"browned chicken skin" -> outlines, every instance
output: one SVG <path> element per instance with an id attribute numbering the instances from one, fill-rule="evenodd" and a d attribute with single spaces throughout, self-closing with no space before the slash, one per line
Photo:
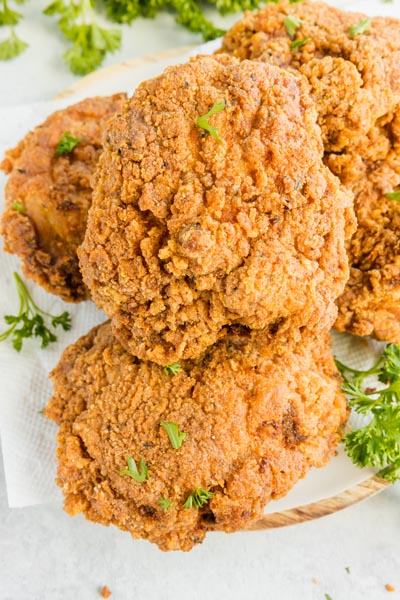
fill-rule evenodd
<path id="1" fill-rule="evenodd" d="M 336 324 L 336 329 L 363 335 L 374 335 L 379 339 L 400 343 L 400 245 L 399 241 L 400 203 L 386 198 L 385 194 L 400 185 L 400 20 L 388 18 L 372 18 L 370 26 L 365 33 L 351 38 L 348 30 L 366 17 L 362 14 L 345 12 L 322 3 L 306 1 L 294 4 L 270 4 L 258 13 L 247 13 L 225 36 L 221 50 L 242 59 L 262 60 L 286 68 L 291 72 L 305 77 L 317 106 L 318 120 L 322 130 L 326 163 L 355 194 L 355 205 L 359 226 L 348 249 L 351 268 L 351 276 L 344 294 L 338 301 L 339 314 Z M 284 17 L 290 14 L 301 21 L 293 39 L 312 38 L 304 47 L 290 51 L 291 40 L 284 26 Z"/>
<path id="2" fill-rule="evenodd" d="M 142 84 L 126 104 L 124 111 L 108 124 L 104 151 L 99 164 L 85 239 L 79 250 L 82 273 L 95 301 L 112 319 L 113 331 L 125 348 L 136 356 L 166 365 L 183 358 L 195 358 L 224 334 L 224 327 L 234 323 L 257 329 L 266 329 L 281 348 L 299 339 L 303 327 L 318 327 L 324 332 L 333 324 L 331 306 L 343 289 L 349 272 L 344 244 L 345 234 L 353 231 L 352 197 L 322 163 L 322 145 L 314 107 L 300 82 L 283 70 L 251 61 L 240 62 L 227 56 L 205 56 L 166 70 L 162 76 Z M 224 99 L 227 107 L 209 120 L 218 130 L 222 143 L 196 125 L 196 119 Z"/>
<path id="3" fill-rule="evenodd" d="M 10 177 L 6 186 L 6 209 L 2 218 L 2 234 L 5 239 L 5 250 L 18 255 L 22 260 L 22 268 L 25 275 L 66 301 L 78 302 L 89 297 L 89 293 L 81 278 L 76 251 L 83 239 L 92 192 L 90 181 L 102 149 L 102 133 L 106 122 L 122 105 L 126 95 L 119 94 L 109 97 L 90 98 L 52 114 L 44 123 L 31 132 L 13 149 L 8 151 L 0 166 Z M 71 153 L 59 156 L 54 152 L 65 131 L 81 140 Z"/>
<path id="4" fill-rule="evenodd" d="M 112 334 L 111 325 L 107 323 L 90 332 L 66 350 L 52 375 L 55 392 L 45 413 L 60 425 L 58 440 L 58 482 L 65 496 L 65 510 L 72 515 L 83 512 L 88 519 L 106 525 L 113 524 L 137 537 L 146 538 L 164 550 L 190 550 L 194 544 L 201 542 L 209 528 L 231 532 L 245 527 L 260 516 L 267 501 L 283 496 L 313 466 L 321 466 L 329 459 L 340 439 L 347 412 L 346 400 L 340 391 L 340 379 L 329 351 L 329 340 L 325 334 L 318 342 L 310 337 L 289 352 L 279 356 L 266 341 L 265 336 L 250 334 L 240 327 L 230 328 L 228 334 L 196 360 L 182 361 L 180 374 L 168 376 L 161 367 L 153 363 L 140 361 L 126 352 Z M 143 457 L 148 469 L 148 479 L 142 483 L 118 472 L 126 468 L 129 455 L 139 464 Z M 175 422 L 187 436 L 179 449 L 173 449 L 161 421 Z M 197 487 L 212 492 L 212 498 L 200 509 L 182 507 L 188 497 Z M 173 505 L 165 513 L 159 502 L 163 497 Z"/>

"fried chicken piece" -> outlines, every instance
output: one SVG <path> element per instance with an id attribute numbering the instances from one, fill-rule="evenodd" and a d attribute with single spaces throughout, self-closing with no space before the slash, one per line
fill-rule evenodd
<path id="1" fill-rule="evenodd" d="M 343 294 L 338 300 L 339 313 L 335 326 L 339 331 L 347 331 L 361 336 L 373 335 L 378 339 L 400 344 L 400 202 L 388 198 L 384 195 L 400 185 L 400 152 L 390 153 L 386 159 L 375 163 L 369 166 L 364 178 L 352 186 L 355 193 L 355 205 L 358 218 L 358 228 L 351 241 L 349 248 L 349 255 L 352 261 L 351 276 Z M 400 138 L 398 139 L 400 149 Z"/>
<path id="2" fill-rule="evenodd" d="M 59 424 L 58 445 L 58 483 L 65 495 L 65 509 L 71 516 L 82 512 L 89 520 L 129 531 L 133 537 L 149 539 L 163 550 L 189 550 L 203 539 L 209 529 L 231 532 L 245 527 L 260 516 L 267 501 L 281 497 L 313 466 L 321 466 L 329 459 L 341 437 L 341 432 L 348 415 L 346 400 L 340 390 L 340 379 L 329 351 L 329 338 L 304 340 L 293 351 L 278 356 L 262 334 L 255 335 L 238 326 L 231 327 L 228 334 L 196 360 L 181 362 L 182 371 L 175 375 L 167 375 L 162 367 L 150 362 L 143 362 L 127 353 L 113 335 L 110 324 L 106 323 L 94 329 L 64 351 L 60 362 L 52 374 L 55 394 L 44 412 Z M 128 457 L 133 457 L 138 467 L 143 458 L 148 469 L 148 479 L 140 483 L 120 471 L 126 469 Z M 165 429 L 160 424 L 164 421 L 176 423 L 187 436 L 178 450 L 172 447 Z M 211 492 L 212 496 L 201 508 L 184 508 L 184 503 L 197 487 Z M 160 502 L 163 497 L 172 504 L 166 511 Z"/>
<path id="3" fill-rule="evenodd" d="M 321 127 L 325 152 L 340 153 L 355 147 L 366 156 L 369 151 L 372 132 L 381 130 L 393 117 L 393 110 L 400 104 L 400 20 L 382 17 L 372 18 L 370 26 L 365 33 L 351 37 L 350 28 L 364 19 L 367 15 L 343 11 L 323 3 L 307 1 L 294 4 L 284 1 L 277 4 L 269 4 L 257 13 L 248 13 L 229 30 L 224 38 L 220 52 L 228 53 L 242 60 L 246 59 L 259 60 L 288 69 L 296 75 L 301 74 L 306 78 L 318 112 L 318 122 Z M 288 15 L 301 21 L 292 38 L 288 35 L 284 21 Z M 290 50 L 292 41 L 308 39 L 308 43 L 297 49 Z"/>
<path id="4" fill-rule="evenodd" d="M 339 315 L 335 326 L 338 330 L 363 335 L 373 335 L 379 339 L 400 343 L 400 254 L 399 231 L 400 205 L 384 195 L 400 185 L 400 20 L 386 18 L 373 18 L 367 31 L 350 39 L 350 26 L 360 23 L 365 15 L 345 12 L 322 3 L 308 1 L 297 4 L 282 3 L 268 6 L 258 13 L 248 13 L 225 36 L 221 50 L 242 59 L 253 59 L 279 65 L 306 78 L 317 107 L 319 123 L 322 129 L 326 164 L 354 192 L 358 229 L 348 249 L 351 274 L 346 290 L 338 301 Z M 312 38 L 301 49 L 290 51 L 291 40 L 285 28 L 284 19 L 288 14 L 301 21 L 295 33 L 295 39 Z"/>
<path id="5" fill-rule="evenodd" d="M 322 146 L 313 105 L 300 82 L 285 71 L 256 62 L 236 60 L 227 56 L 205 56 L 166 70 L 162 76 L 142 84 L 125 106 L 125 110 L 110 122 L 105 139 L 105 149 L 99 163 L 86 236 L 79 252 L 82 274 L 95 302 L 111 317 L 114 333 L 126 349 L 137 356 L 165 366 L 183 358 L 195 358 L 225 333 L 224 327 L 234 323 L 257 329 L 266 328 L 282 347 L 298 339 L 303 326 L 327 328 L 333 323 L 330 305 L 342 291 L 349 272 L 344 244 L 345 232 L 353 229 L 352 199 L 321 161 Z M 222 99 L 226 108 L 210 118 L 210 125 L 217 128 L 221 143 L 195 122 Z"/>
<path id="6" fill-rule="evenodd" d="M 92 193 L 90 181 L 102 149 L 102 133 L 106 122 L 123 104 L 125 93 L 107 97 L 90 98 L 52 114 L 44 123 L 31 132 L 13 149 L 8 151 L 0 167 L 10 175 L 5 191 L 6 209 L 2 218 L 2 234 L 5 239 L 5 250 L 18 255 L 22 260 L 22 269 L 25 275 L 46 289 L 66 301 L 77 302 L 89 298 L 89 293 L 81 278 L 76 251 L 83 239 Z M 56 154 L 56 148 L 65 131 L 80 140 L 72 152 L 62 155 Z"/>

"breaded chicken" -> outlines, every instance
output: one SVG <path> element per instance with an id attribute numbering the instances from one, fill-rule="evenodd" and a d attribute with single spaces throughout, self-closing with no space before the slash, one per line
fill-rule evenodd
<path id="1" fill-rule="evenodd" d="M 106 323 L 90 332 L 64 351 L 60 362 L 52 374 L 55 391 L 45 413 L 59 424 L 58 445 L 58 483 L 65 497 L 65 509 L 71 516 L 82 512 L 90 520 L 107 525 L 112 524 L 131 533 L 133 537 L 149 539 L 163 550 L 190 550 L 194 544 L 200 543 L 210 528 L 231 532 L 245 527 L 260 516 L 267 501 L 283 496 L 313 466 L 321 466 L 329 459 L 339 441 L 347 415 L 346 399 L 340 391 L 340 379 L 331 356 L 327 337 L 305 340 L 290 352 L 277 356 L 266 341 L 266 336 L 250 334 L 241 327 L 233 326 L 221 340 L 195 361 L 182 361 L 180 373 L 173 375 L 153 363 L 140 361 L 126 352 L 113 335 L 110 324 Z M 173 448 L 162 422 L 178 424 L 178 434 L 187 434 L 178 449 Z M 139 476 L 148 473 L 141 482 L 121 472 L 127 469 L 127 458 L 134 458 Z M 188 499 L 198 489 L 203 502 Z"/>
<path id="2" fill-rule="evenodd" d="M 350 279 L 343 294 L 338 300 L 339 313 L 335 326 L 339 331 L 347 331 L 359 335 L 374 335 L 377 339 L 400 343 L 400 203 L 384 195 L 400 184 L 400 150 L 395 157 L 393 152 L 387 159 L 377 162 L 366 171 L 365 178 L 352 186 L 355 193 L 358 228 L 351 241 L 349 248 L 349 254 L 352 262 Z M 400 149 L 400 136 L 397 143 Z"/>
<path id="3" fill-rule="evenodd" d="M 166 70 L 164 74 L 139 86 L 122 113 L 110 121 L 105 138 L 105 150 L 99 162 L 86 235 L 79 252 L 82 274 L 95 302 L 111 317 L 114 333 L 125 348 L 136 356 L 165 366 L 183 358 L 195 358 L 220 337 L 231 323 L 266 330 L 281 348 L 297 341 L 303 328 L 318 326 L 324 331 L 333 323 L 331 305 L 343 289 L 348 276 L 345 235 L 353 231 L 352 195 L 339 186 L 339 182 L 322 163 L 322 145 L 314 107 L 301 82 L 283 70 L 251 61 L 240 62 L 227 56 L 205 56 Z M 217 139 L 196 121 L 218 103 L 223 103 L 221 111 L 210 117 L 209 125 L 217 129 Z"/>
<path id="4" fill-rule="evenodd" d="M 351 37 L 350 28 L 365 19 L 367 15 L 343 11 L 323 3 L 305 0 L 294 4 L 284 1 L 277 4 L 269 4 L 259 12 L 248 13 L 229 30 L 224 38 L 220 52 L 228 53 L 242 60 L 247 59 L 259 60 L 279 66 L 305 76 L 318 111 L 318 122 L 321 127 L 325 151 L 338 153 L 356 148 L 366 157 L 370 151 L 371 135 L 382 131 L 383 127 L 393 119 L 393 110 L 400 103 L 400 20 L 381 17 L 371 19 L 371 24 L 364 33 Z M 293 36 L 289 36 L 285 24 L 285 19 L 288 15 L 300 21 Z M 302 46 L 291 50 L 292 41 L 310 40 Z"/>
<path id="5" fill-rule="evenodd" d="M 5 250 L 18 255 L 22 260 L 22 269 L 25 275 L 49 291 L 67 301 L 77 302 L 89 298 L 89 293 L 81 278 L 76 251 L 83 239 L 92 192 L 90 181 L 102 149 L 102 133 L 106 122 L 122 105 L 125 98 L 124 93 L 108 97 L 90 98 L 53 114 L 31 132 L 13 149 L 8 151 L 0 166 L 10 177 L 6 186 L 6 209 L 2 218 L 2 234 L 5 240 Z M 80 141 L 70 153 L 60 155 L 56 153 L 57 146 L 65 131 Z"/>
<path id="6" fill-rule="evenodd" d="M 400 204 L 386 198 L 385 194 L 400 185 L 400 20 L 386 18 L 372 18 L 363 33 L 352 36 L 351 27 L 367 19 L 366 15 L 345 12 L 322 3 L 305 1 L 297 4 L 281 3 L 277 5 L 271 4 L 257 14 L 249 13 L 230 30 L 224 39 L 221 50 L 243 59 L 255 59 L 278 65 L 306 78 L 317 107 L 319 123 L 322 129 L 326 164 L 355 194 L 355 206 L 359 227 L 348 249 L 351 274 L 346 290 L 338 302 L 339 312 L 336 329 L 362 335 L 372 334 L 379 339 L 400 343 L 400 251 L 399 234 Z M 294 35 L 289 37 L 284 20 L 289 15 L 298 20 Z M 304 39 L 311 39 L 300 48 L 290 50 L 291 41 Z"/>

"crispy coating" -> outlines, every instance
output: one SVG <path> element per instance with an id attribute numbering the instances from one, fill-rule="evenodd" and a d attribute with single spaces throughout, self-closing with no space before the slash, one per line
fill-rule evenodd
<path id="1" fill-rule="evenodd" d="M 83 276 L 95 301 L 112 319 L 114 333 L 127 350 L 139 357 L 165 366 L 183 358 L 195 358 L 224 333 L 224 327 L 234 323 L 257 329 L 268 329 L 271 337 L 282 345 L 298 340 L 303 326 L 327 328 L 332 324 L 330 305 L 342 291 L 349 272 L 344 245 L 345 229 L 353 231 L 352 199 L 321 161 L 322 146 L 313 104 L 296 78 L 280 69 L 250 61 L 241 62 L 223 55 L 198 57 L 187 64 L 168 68 L 162 76 L 142 84 L 125 106 L 125 110 L 110 122 L 105 140 L 105 149 L 99 163 L 86 236 L 79 252 Z M 196 125 L 196 119 L 224 99 L 226 108 L 211 118 L 209 123 L 218 129 L 222 143 Z"/>
<path id="2" fill-rule="evenodd" d="M 373 131 L 378 131 L 393 118 L 393 109 L 400 103 L 400 22 L 396 19 L 380 17 L 371 19 L 371 25 L 366 34 L 350 37 L 349 28 L 364 19 L 367 15 L 343 11 L 323 3 L 307 1 L 293 4 L 285 1 L 276 4 L 269 4 L 257 13 L 248 13 L 229 30 L 224 38 L 220 52 L 232 54 L 242 60 L 247 59 L 259 60 L 278 65 L 306 78 L 318 111 L 318 122 L 321 127 L 325 152 L 338 152 L 356 148 L 368 153 Z M 283 21 L 288 14 L 302 21 L 293 38 L 289 37 Z M 291 51 L 290 46 L 293 40 L 312 39 L 299 49 Z"/>
<path id="3" fill-rule="evenodd" d="M 359 23 L 366 15 L 345 12 L 321 3 L 308 1 L 297 4 L 282 3 L 268 6 L 257 14 L 249 13 L 229 31 L 223 41 L 222 50 L 242 59 L 255 59 L 282 66 L 306 78 L 317 107 L 319 123 L 322 129 L 326 164 L 354 193 L 358 229 L 348 249 L 351 275 L 344 293 L 338 302 L 339 310 L 336 329 L 362 335 L 373 335 L 379 339 L 400 343 L 400 249 L 399 236 L 400 204 L 386 199 L 385 194 L 400 185 L 400 20 L 386 18 L 373 18 L 367 32 L 350 39 L 349 26 Z M 284 26 L 284 17 L 289 14 L 301 20 L 301 25 L 296 32 L 295 39 L 312 38 L 310 42 L 297 51 L 290 52 L 290 39 Z"/>
<path id="4" fill-rule="evenodd" d="M 293 351 L 277 356 L 265 336 L 250 334 L 241 327 L 233 326 L 227 335 L 195 361 L 183 361 L 181 373 L 169 377 L 159 365 L 139 360 L 127 353 L 113 335 L 110 323 L 94 329 L 64 351 L 60 362 L 52 374 L 55 391 L 45 414 L 59 424 L 58 445 L 58 482 L 65 496 L 65 510 L 70 514 L 84 513 L 88 519 L 106 525 L 113 524 L 139 538 L 146 538 L 164 550 L 189 550 L 203 539 L 209 528 L 231 532 L 245 527 L 260 516 L 267 501 L 283 496 L 313 466 L 321 466 L 329 459 L 340 439 L 347 412 L 346 400 L 340 391 L 340 379 L 329 351 L 329 338 L 304 340 Z M 148 468 L 148 478 L 143 484 L 118 472 L 126 468 L 129 455 L 139 463 L 143 457 Z M 200 509 L 182 507 L 185 501 L 196 487 L 213 492 L 211 500 Z M 173 449 L 161 421 L 175 422 L 187 436 L 179 449 Z M 174 504 L 165 512 L 158 502 L 164 497 Z"/>
<path id="5" fill-rule="evenodd" d="M 52 114 L 44 123 L 31 132 L 13 149 L 8 151 L 0 167 L 10 175 L 5 191 L 6 209 L 2 218 L 2 234 L 5 240 L 5 250 L 18 255 L 22 260 L 22 267 L 24 274 L 49 291 L 67 301 L 77 302 L 89 298 L 89 293 L 81 278 L 76 251 L 83 239 L 92 193 L 90 181 L 102 149 L 102 132 L 106 122 L 122 105 L 125 95 L 119 94 L 109 97 L 90 98 Z M 65 131 L 81 140 L 71 153 L 59 156 L 54 151 Z M 15 209 L 15 205 L 23 206 L 23 213 Z"/>
<path id="6" fill-rule="evenodd" d="M 400 129 L 397 138 L 397 150 L 389 152 L 385 159 L 368 165 L 358 161 L 359 166 L 365 166 L 365 177 L 352 184 L 355 195 L 355 204 L 358 220 L 358 228 L 349 245 L 349 254 L 352 263 L 350 279 L 343 294 L 338 300 L 339 313 L 335 326 L 339 331 L 347 331 L 359 335 L 372 335 L 381 340 L 400 344 L 400 202 L 388 198 L 384 195 L 400 185 Z"/>

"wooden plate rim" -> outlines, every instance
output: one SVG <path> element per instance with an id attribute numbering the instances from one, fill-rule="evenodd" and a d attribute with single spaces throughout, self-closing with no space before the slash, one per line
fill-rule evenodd
<path id="1" fill-rule="evenodd" d="M 377 494 L 391 484 L 377 475 L 369 478 L 352 488 L 345 490 L 334 496 L 309 504 L 282 511 L 266 514 L 251 525 L 247 530 L 252 531 L 278 528 L 301 523 L 320 518 L 347 508 Z M 140 67 L 146 64 L 154 63 L 169 58 L 174 58 L 185 55 L 197 46 L 187 46 L 183 47 L 170 49 L 139 57 L 103 68 L 88 75 L 56 95 L 55 99 L 64 99 L 83 90 L 94 83 L 102 80 L 110 74 L 120 70 L 129 70 Z"/>

